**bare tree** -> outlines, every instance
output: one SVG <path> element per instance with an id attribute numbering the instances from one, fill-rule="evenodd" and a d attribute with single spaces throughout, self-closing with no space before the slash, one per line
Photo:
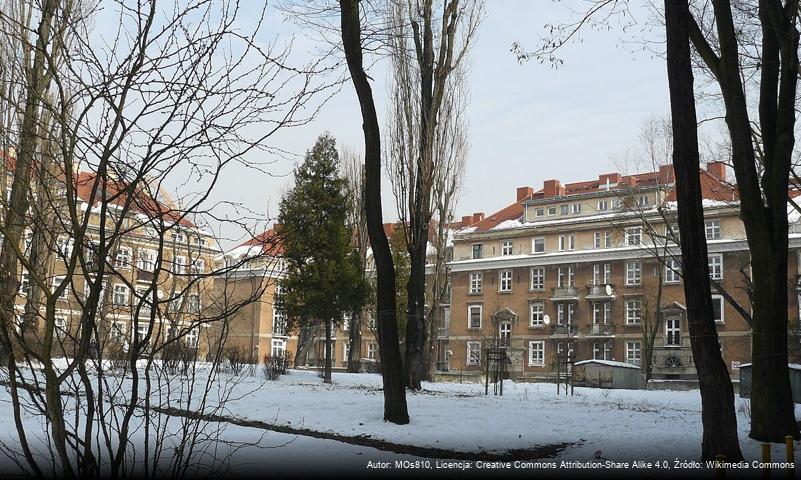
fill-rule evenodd
<path id="1" fill-rule="evenodd" d="M 406 330 L 405 378 L 407 387 L 417 390 L 421 388 L 420 381 L 428 370 L 427 355 L 431 332 L 426 320 L 426 300 L 425 267 L 430 225 L 435 206 L 432 200 L 435 180 L 440 163 L 447 161 L 438 157 L 436 134 L 440 124 L 445 123 L 443 106 L 448 88 L 454 88 L 455 82 L 464 82 L 464 73 L 455 73 L 463 64 L 475 38 L 484 10 L 484 3 L 480 0 L 452 0 L 416 2 L 393 0 L 389 13 L 392 32 L 389 39 L 392 64 L 393 85 L 392 89 L 388 152 L 393 164 L 393 188 L 396 195 L 400 217 L 406 228 L 411 267 L 408 289 L 408 318 Z"/>
<path id="2" fill-rule="evenodd" d="M 0 18 L 5 58 L 13 60 L 5 74 L 14 79 L 0 98 L 6 116 L 4 162 L 13 181 L 9 198 L 3 206 L 0 300 L 0 335 L 19 446 L 3 449 L 27 473 L 68 478 L 139 475 L 150 477 L 175 476 L 221 466 L 226 459 L 203 415 L 223 409 L 231 390 L 218 375 L 219 360 L 226 337 L 226 319 L 262 294 L 262 286 L 243 297 L 216 299 L 212 283 L 241 262 L 215 269 L 212 231 L 223 216 L 211 196 L 220 177 L 236 164 L 248 164 L 248 155 L 269 148 L 265 142 L 276 130 L 308 121 L 302 110 L 328 86 L 316 83 L 316 65 L 289 66 L 288 48 L 254 41 L 262 23 L 257 16 L 253 31 L 243 31 L 237 3 L 186 0 L 167 7 L 152 0 L 134 5 L 50 0 L 4 3 Z M 191 409 L 198 415 L 182 423 L 170 419 L 167 408 Z M 102 42 L 91 28 L 96 22 L 115 26 Z M 33 411 L 44 420 L 44 430 L 24 418 L 23 411 Z M 183 190 L 180 202 L 165 193 L 174 188 Z M 198 363 L 207 352 L 211 363 Z M 23 322 L 17 318 L 22 304 Z"/>
<path id="3" fill-rule="evenodd" d="M 700 180 L 700 166 L 689 34 L 691 19 L 688 3 L 665 0 L 668 82 L 669 80 L 673 134 L 673 163 L 675 172 L 685 297 L 692 350 L 700 382 L 703 427 L 702 456 L 707 461 L 723 454 L 728 461 L 738 461 L 742 459 L 737 432 L 733 388 L 720 352 L 720 346 L 713 318 Z"/>
<path id="4" fill-rule="evenodd" d="M 367 226 L 377 274 L 376 301 L 378 322 L 377 327 L 382 369 L 384 397 L 384 419 L 399 424 L 409 424 L 409 417 L 406 403 L 403 370 L 398 343 L 395 302 L 395 279 L 391 252 L 383 227 L 381 204 L 381 146 L 380 131 L 372 91 L 363 61 L 362 11 L 359 0 L 340 0 L 341 34 L 342 45 L 352 81 L 358 97 L 362 116 L 365 142 L 365 176 L 364 191 L 367 214 Z"/>

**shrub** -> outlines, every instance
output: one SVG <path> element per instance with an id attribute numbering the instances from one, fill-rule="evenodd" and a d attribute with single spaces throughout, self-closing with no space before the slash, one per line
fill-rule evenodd
<path id="1" fill-rule="evenodd" d="M 282 375 L 286 374 L 292 357 L 291 353 L 287 354 L 272 356 L 265 355 L 263 359 L 263 371 L 266 379 L 272 381 L 277 380 Z"/>
<path id="2" fill-rule="evenodd" d="M 226 347 L 223 353 L 225 364 L 229 372 L 235 375 L 239 375 L 244 370 L 245 366 L 249 364 L 248 359 L 248 355 L 244 346 L 240 345 L 231 345 L 233 346 Z"/>

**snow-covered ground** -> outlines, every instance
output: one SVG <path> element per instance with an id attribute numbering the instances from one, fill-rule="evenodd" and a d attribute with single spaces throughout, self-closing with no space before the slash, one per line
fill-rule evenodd
<path id="1" fill-rule="evenodd" d="M 333 374 L 333 385 L 324 385 L 314 372 L 293 371 L 276 382 L 263 382 L 257 377 L 243 381 L 239 388 L 253 387 L 253 394 L 227 403 L 232 416 L 354 436 L 365 435 L 392 442 L 469 452 L 488 451 L 499 452 L 562 443 L 574 444 L 557 455 L 558 460 L 592 460 L 599 449 L 601 457 L 612 460 L 661 459 L 699 460 L 701 440 L 700 394 L 697 390 L 681 391 L 608 390 L 576 387 L 574 396 L 556 395 L 556 385 L 505 381 L 504 396 L 484 395 L 484 385 L 467 383 L 424 383 L 422 393 L 408 393 L 407 400 L 411 421 L 409 425 L 399 426 L 383 421 L 383 401 L 380 376 L 372 374 Z M 760 444 L 748 438 L 749 422 L 749 400 L 737 397 L 738 425 L 743 453 L 748 460 L 760 459 Z M 775 445 L 773 458 L 784 458 L 784 445 Z M 796 442 L 796 458 L 801 458 L 801 443 Z M 801 404 L 796 409 L 796 417 L 801 419 Z"/>
<path id="2" fill-rule="evenodd" d="M 560 461 L 699 461 L 701 439 L 700 398 L 698 391 L 649 391 L 576 388 L 574 396 L 556 395 L 556 385 L 504 382 L 504 396 L 484 395 L 484 385 L 468 383 L 424 383 L 422 392 L 406 394 L 412 423 L 400 426 L 383 421 L 383 400 L 380 375 L 371 374 L 333 374 L 333 385 L 323 384 L 318 374 L 312 371 L 293 371 L 274 382 L 264 380 L 260 369 L 251 375 L 235 376 L 223 372 L 209 402 L 213 405 L 218 394 L 227 397 L 226 405 L 213 413 L 241 420 L 257 420 L 268 424 L 352 437 L 365 437 L 397 444 L 448 450 L 463 453 L 488 452 L 499 454 L 559 444 L 570 444 L 553 457 L 541 460 Z M 211 423 L 210 436 L 225 441 L 222 448 L 231 448 L 230 468 L 234 471 L 253 472 L 269 467 L 272 472 L 340 468 L 363 471 L 368 461 L 420 460 L 414 457 L 345 442 L 267 431 L 254 427 Z M 748 400 L 737 397 L 738 428 L 743 452 L 748 461 L 760 460 L 760 444 L 749 439 Z M 0 388 L 0 441 L 14 444 L 15 434 L 6 388 Z M 26 430 L 46 445 L 39 418 L 26 413 Z M 191 409 L 199 403 L 177 402 L 175 398 L 158 397 L 150 397 L 155 404 Z M 784 445 L 773 445 L 773 461 L 784 460 Z M 177 376 L 167 379 L 171 383 L 183 384 L 187 378 Z M 0 459 L 0 470 L 7 472 L 14 468 Z M 801 459 L 801 443 L 796 442 L 796 463 Z M 237 441 L 249 443 L 245 448 L 233 446 Z M 197 376 L 202 382 L 205 370 L 200 370 Z M 801 406 L 797 406 L 796 416 L 801 419 Z M 176 428 L 182 419 L 173 417 Z"/>

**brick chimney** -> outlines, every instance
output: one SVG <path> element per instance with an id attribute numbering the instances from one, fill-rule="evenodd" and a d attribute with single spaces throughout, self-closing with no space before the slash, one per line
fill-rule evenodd
<path id="1" fill-rule="evenodd" d="M 533 194 L 533 188 L 529 187 L 518 187 L 516 190 L 516 201 L 520 202 L 520 201 Z"/>
<path id="2" fill-rule="evenodd" d="M 659 168 L 659 182 L 664 184 L 665 183 L 675 183 L 675 177 L 673 167 L 672 165 L 661 165 Z"/>
<path id="3" fill-rule="evenodd" d="M 726 166 L 723 162 L 717 161 L 713 161 L 706 164 L 706 171 L 711 175 L 717 179 L 721 181 L 726 181 Z"/>
<path id="4" fill-rule="evenodd" d="M 564 192 L 564 188 L 560 185 L 560 181 L 555 179 L 543 181 L 543 193 L 545 198 L 549 198 L 554 197 L 560 195 Z"/>
<path id="5" fill-rule="evenodd" d="M 465 216 L 462 216 L 461 219 L 461 226 L 462 228 L 467 227 L 471 224 L 472 219 L 473 218 L 469 215 Z"/>
<path id="6" fill-rule="evenodd" d="M 604 188 L 607 183 L 611 184 L 616 184 L 620 181 L 620 177 L 621 177 L 620 173 L 610 173 L 606 174 L 599 175 L 599 187 Z"/>
<path id="7" fill-rule="evenodd" d="M 471 225 L 479 222 L 483 220 L 484 218 L 484 213 L 482 212 L 477 212 L 479 213 L 474 213 L 472 217 L 472 223 Z"/>

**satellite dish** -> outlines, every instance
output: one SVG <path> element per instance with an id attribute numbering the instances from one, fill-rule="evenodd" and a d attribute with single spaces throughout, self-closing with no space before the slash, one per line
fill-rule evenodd
<path id="1" fill-rule="evenodd" d="M 605 287 L 605 291 L 607 296 L 611 296 L 613 292 L 611 285 L 607 284 Z"/>
<path id="2" fill-rule="evenodd" d="M 545 325 L 549 325 L 550 323 L 550 319 L 549 315 L 545 314 L 543 318 L 543 321 Z"/>

